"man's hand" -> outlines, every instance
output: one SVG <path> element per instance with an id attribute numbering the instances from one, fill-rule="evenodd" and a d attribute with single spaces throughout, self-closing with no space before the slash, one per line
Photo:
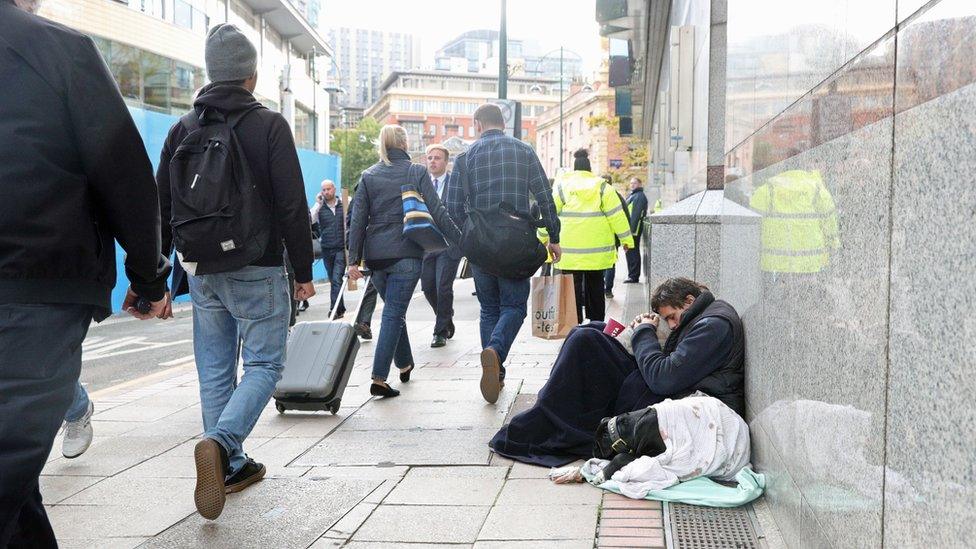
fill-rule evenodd
<path id="1" fill-rule="evenodd" d="M 313 283 L 311 282 L 295 283 L 295 293 L 294 291 L 295 300 L 300 301 L 305 301 L 314 296 L 316 292 Z"/>
<path id="2" fill-rule="evenodd" d="M 167 301 L 167 296 L 157 301 L 150 302 L 150 308 L 148 312 L 142 313 L 137 310 L 136 306 L 139 296 L 129 287 L 126 296 L 122 305 L 122 309 L 134 317 L 143 320 L 160 317 L 163 311 Z"/>
<path id="3" fill-rule="evenodd" d="M 625 251 L 629 251 L 631 248 L 632 247 L 625 243 L 623 243 L 622 246 Z"/>
<path id="4" fill-rule="evenodd" d="M 548 243 L 547 247 L 552 257 L 553 263 L 558 263 L 561 258 L 561 248 L 559 244 L 555 243 Z"/>
<path id="5" fill-rule="evenodd" d="M 167 291 L 164 298 L 165 305 L 162 312 L 157 318 L 164 320 L 174 317 L 173 312 L 171 292 Z"/>
<path id="6" fill-rule="evenodd" d="M 635 328 L 643 324 L 648 324 L 654 326 L 655 329 L 657 329 L 659 325 L 660 319 L 659 315 L 652 313 L 643 313 L 645 314 L 638 315 L 632 323 L 630 328 Z"/>
<path id="7" fill-rule="evenodd" d="M 364 278 L 364 276 L 360 270 L 358 265 L 350 265 L 347 270 L 348 277 L 352 280 L 360 280 Z"/>

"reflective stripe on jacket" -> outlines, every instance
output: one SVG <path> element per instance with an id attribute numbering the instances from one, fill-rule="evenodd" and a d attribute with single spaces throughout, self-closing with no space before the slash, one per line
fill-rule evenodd
<path id="1" fill-rule="evenodd" d="M 557 267 L 564 270 L 603 270 L 615 265 L 617 257 L 615 245 L 615 236 L 623 244 L 633 248 L 634 242 L 630 229 L 628 213 L 622 205 L 615 189 L 601 178 L 587 171 L 572 171 L 558 176 L 553 187 L 553 196 L 561 226 L 561 241 L 562 257 Z"/>
<path id="2" fill-rule="evenodd" d="M 761 227 L 761 269 L 768 272 L 812 273 L 821 271 L 829 262 L 829 250 L 839 248 L 838 226 L 834 202 L 822 179 L 820 171 L 791 170 L 772 177 L 752 195 L 749 206 L 763 216 Z"/>

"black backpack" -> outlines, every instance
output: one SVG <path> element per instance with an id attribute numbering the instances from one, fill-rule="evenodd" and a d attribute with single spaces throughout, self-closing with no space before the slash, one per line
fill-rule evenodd
<path id="1" fill-rule="evenodd" d="M 538 238 L 537 229 L 543 226 L 541 219 L 535 219 L 526 212 L 518 212 L 512 204 L 503 201 L 486 209 L 475 208 L 472 190 L 466 168 L 461 168 L 461 183 L 466 195 L 465 209 L 467 213 L 467 219 L 462 230 L 461 251 L 468 260 L 479 268 L 494 276 L 511 279 L 529 279 L 545 262 L 548 256 L 545 248 Z M 466 163 L 465 154 L 458 156 L 456 163 Z"/>
<path id="2" fill-rule="evenodd" d="M 193 111 L 182 117 L 181 122 L 188 132 L 175 151 L 169 165 L 172 209 L 171 222 L 175 247 L 187 262 L 197 262 L 196 274 L 206 274 L 232 271 L 248 265 L 264 255 L 270 232 L 270 206 L 258 190 L 234 128 L 248 113 L 264 106 L 256 106 L 228 117 L 213 109 L 205 109 L 199 116 Z"/>

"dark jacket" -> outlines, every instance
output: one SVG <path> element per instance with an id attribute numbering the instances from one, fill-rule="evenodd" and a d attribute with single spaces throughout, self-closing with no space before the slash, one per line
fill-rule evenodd
<path id="1" fill-rule="evenodd" d="M 628 207 L 630 212 L 630 226 L 632 234 L 636 237 L 642 234 L 643 226 L 643 221 L 647 214 L 648 208 L 648 201 L 644 192 L 643 188 L 637 188 L 631 192 L 627 200 Z"/>
<path id="2" fill-rule="evenodd" d="M 329 208 L 327 204 L 323 203 L 318 213 L 318 226 L 320 235 L 319 238 L 322 249 L 343 249 L 345 246 L 346 221 L 343 212 L 343 205 L 341 200 L 337 197 L 335 213 Z"/>
<path id="3" fill-rule="evenodd" d="M 246 115 L 237 126 L 235 131 L 259 191 L 271 210 L 272 225 L 264 255 L 251 264 L 257 266 L 283 266 L 282 238 L 295 270 L 296 281 L 302 283 L 312 281 L 312 255 L 311 234 L 302 173 L 290 127 L 280 114 L 260 107 Z M 169 169 L 170 158 L 187 133 L 186 128 L 178 121 L 170 130 L 162 150 L 160 164 L 156 176 L 159 189 L 162 218 L 167 221 L 162 228 L 163 253 L 169 254 L 172 248 L 171 209 Z M 258 102 L 244 87 L 222 84 L 210 84 L 202 89 L 194 103 L 195 112 L 200 113 L 205 108 L 213 108 L 226 115 L 250 108 Z"/>
<path id="4" fill-rule="evenodd" d="M 657 395 L 680 398 L 699 390 L 722 401 L 743 418 L 745 413 L 744 378 L 745 344 L 743 326 L 734 308 L 726 302 L 714 299 L 710 292 L 703 292 L 683 315 L 679 326 L 672 331 L 662 349 L 658 341 L 655 329 L 650 325 L 639 326 L 635 331 L 632 342 L 639 370 L 650 390 Z"/>
<path id="5" fill-rule="evenodd" d="M 411 162 L 407 152 L 394 148 L 389 154 L 392 165 L 378 162 L 363 172 L 357 188 L 349 231 L 349 265 L 355 265 L 361 261 L 409 258 L 422 258 L 424 252 L 420 246 L 403 236 L 403 209 L 400 186 L 407 181 Z M 427 172 L 425 168 L 418 182 L 421 193 L 435 223 L 451 245 L 456 245 L 460 238 L 460 233 L 434 189 Z"/>
<path id="6" fill-rule="evenodd" d="M 154 300 L 162 299 L 169 265 L 160 255 L 159 211 L 151 165 L 141 138 L 124 103 L 117 86 L 91 39 L 77 32 L 16 8 L 13 4 L 0 0 L 0 253 L 0 303 L 58 303 L 87 304 L 96 307 L 95 318 L 99 321 L 111 313 L 111 291 L 116 282 L 115 239 L 126 252 L 125 271 L 136 294 Z"/>

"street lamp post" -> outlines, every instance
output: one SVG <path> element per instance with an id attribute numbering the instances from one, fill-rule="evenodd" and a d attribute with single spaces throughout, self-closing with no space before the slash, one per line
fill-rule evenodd
<path id="1" fill-rule="evenodd" d="M 564 152 L 563 150 L 564 144 L 564 53 L 568 52 L 580 57 L 580 55 L 572 50 L 568 50 L 561 46 L 558 51 L 560 56 L 559 71 L 559 88 L 560 92 L 559 109 L 559 168 L 564 167 Z M 537 61 L 535 73 L 539 73 L 539 68 L 544 60 L 551 54 L 557 50 L 552 50 L 544 55 Z"/>

